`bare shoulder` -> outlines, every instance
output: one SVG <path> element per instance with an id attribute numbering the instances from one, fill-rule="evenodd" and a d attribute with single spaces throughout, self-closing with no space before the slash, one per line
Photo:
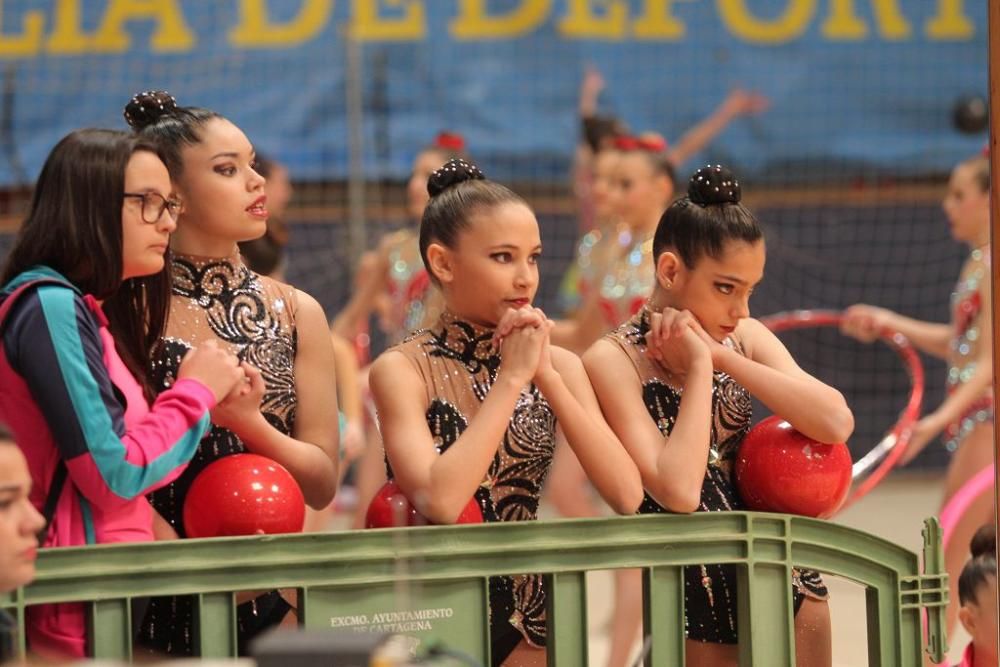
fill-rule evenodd
<path id="1" fill-rule="evenodd" d="M 307 336 L 314 332 L 316 336 L 322 336 L 328 339 L 329 330 L 327 317 L 321 304 L 312 296 L 301 290 L 288 286 L 290 291 L 292 315 L 300 337 Z"/>
<path id="2" fill-rule="evenodd" d="M 420 376 L 410 360 L 400 350 L 392 348 L 384 352 L 371 364 L 369 378 L 372 390 L 377 393 L 380 389 L 394 389 L 400 386 L 406 386 L 422 384 Z"/>
<path id="3" fill-rule="evenodd" d="M 617 345 L 605 338 L 601 338 L 590 346 L 581 357 L 583 364 L 589 369 L 593 367 L 602 367 L 608 364 L 616 364 L 629 359 L 624 351 Z"/>

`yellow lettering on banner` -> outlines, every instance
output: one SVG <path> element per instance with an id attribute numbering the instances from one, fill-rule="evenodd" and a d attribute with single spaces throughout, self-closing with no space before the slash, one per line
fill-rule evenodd
<path id="1" fill-rule="evenodd" d="M 363 40 L 391 40 L 398 41 L 423 39 L 426 35 L 426 23 L 424 7 L 422 0 L 383 0 L 386 4 L 403 10 L 403 16 L 399 18 L 388 18 L 380 14 L 379 7 L 381 3 L 377 0 L 353 0 L 353 19 L 352 34 L 357 38 Z"/>
<path id="2" fill-rule="evenodd" d="M 975 33 L 975 27 L 973 23 L 964 11 L 964 0 L 939 0 L 937 15 L 929 19 L 925 27 L 927 36 L 939 40 L 967 40 L 973 37 Z M 993 3 L 998 0 L 988 0 Z"/>
<path id="3" fill-rule="evenodd" d="M 748 42 L 760 44 L 779 44 L 789 42 L 803 35 L 816 13 L 817 0 L 787 0 L 785 11 L 775 19 L 767 20 L 761 19 L 751 13 L 747 7 L 748 0 L 718 0 L 720 15 L 723 22 L 733 34 Z"/>
<path id="4" fill-rule="evenodd" d="M 633 33 L 637 38 L 648 39 L 667 39 L 678 40 L 684 37 L 686 33 L 686 26 L 681 20 L 672 15 L 672 8 L 679 0 L 646 0 L 644 11 L 636 20 L 633 27 Z"/>
<path id="5" fill-rule="evenodd" d="M 11 35 L 0 33 L 0 57 L 13 57 L 37 55 L 41 49 L 42 33 L 44 29 L 45 17 L 41 11 L 29 11 L 24 14 L 20 35 Z M 2 20 L 3 14 L 2 0 L 0 1 L 0 28 L 3 24 Z"/>
<path id="6" fill-rule="evenodd" d="M 229 41 L 233 46 L 254 47 L 286 47 L 301 44 L 313 38 L 323 30 L 329 19 L 333 9 L 333 0 L 304 0 L 297 15 L 286 23 L 272 23 L 269 19 L 266 0 L 241 0 L 239 7 L 240 22 L 229 34 Z"/>
<path id="7" fill-rule="evenodd" d="M 822 34 L 829 39 L 842 41 L 859 40 L 868 35 L 868 25 L 855 11 L 856 0 L 831 0 L 831 9 L 830 14 L 821 26 Z M 866 0 L 872 2 L 877 29 L 880 36 L 890 40 L 900 40 L 911 36 L 911 26 L 900 11 L 897 0 Z"/>
<path id="8" fill-rule="evenodd" d="M 599 4 L 604 5 L 603 10 L 595 13 L 594 0 L 569 0 L 567 15 L 559 23 L 559 32 L 567 37 L 576 38 L 615 39 L 620 40 L 625 37 L 628 9 L 624 0 L 599 0 Z"/>
<path id="9" fill-rule="evenodd" d="M 450 27 L 453 36 L 459 39 L 500 38 L 510 38 L 527 34 L 542 24 L 549 13 L 551 0 L 522 0 L 518 8 L 501 16 L 491 16 L 488 11 L 487 0 L 460 0 L 459 15 L 451 22 Z"/>
<path id="10" fill-rule="evenodd" d="M 150 42 L 151 49 L 156 52 L 174 52 L 188 50 L 196 43 L 194 35 L 184 22 L 182 14 L 176 0 L 110 0 L 108 8 L 92 41 L 92 50 L 98 52 L 126 52 L 131 44 L 131 37 L 124 29 L 124 24 L 129 21 L 138 20 L 154 20 L 157 25 Z"/>
<path id="11" fill-rule="evenodd" d="M 87 52 L 91 46 L 90 36 L 83 32 L 80 4 L 81 0 L 57 0 L 54 11 L 54 20 L 53 29 L 47 43 L 47 49 L 50 53 L 59 54 L 77 54 Z"/>

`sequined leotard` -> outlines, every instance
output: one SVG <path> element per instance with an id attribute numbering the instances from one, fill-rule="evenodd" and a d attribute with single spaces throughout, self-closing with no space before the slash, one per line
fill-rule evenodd
<path id="1" fill-rule="evenodd" d="M 644 235 L 637 238 L 628 228 L 595 230 L 584 236 L 578 248 L 575 267 L 578 293 L 583 301 L 592 298 L 596 300 L 605 324 L 609 329 L 618 325 L 636 313 L 641 307 L 654 286 L 655 276 L 652 253 L 652 237 Z"/>
<path id="2" fill-rule="evenodd" d="M 980 288 L 984 279 L 988 280 L 990 265 L 989 246 L 973 250 L 951 297 L 951 307 L 954 330 L 949 346 L 946 390 L 949 395 L 971 378 L 976 368 L 979 349 L 982 317 L 989 317 L 989 310 L 985 311 Z M 945 445 L 948 450 L 953 452 L 960 446 L 964 438 L 979 424 L 991 422 L 994 418 L 992 389 L 987 389 L 965 412 L 960 419 L 947 427 L 944 434 Z"/>
<path id="3" fill-rule="evenodd" d="M 709 456 L 698 511 L 746 510 L 735 486 L 732 469 L 739 446 L 750 427 L 752 406 L 749 393 L 726 373 L 715 371 L 712 392 L 712 424 Z M 735 566 L 706 564 L 684 568 L 686 631 L 688 639 L 714 643 L 732 644 L 737 642 L 736 600 L 737 586 Z M 645 353 L 645 335 L 649 330 L 649 308 L 645 306 L 629 320 L 607 335 L 607 339 L 621 348 L 633 363 L 641 382 L 644 402 L 648 412 L 662 434 L 667 437 L 673 428 L 681 404 L 682 389 L 671 384 L 671 374 Z M 793 592 L 796 610 L 804 597 L 827 600 L 828 592 L 817 572 L 793 569 Z M 638 513 L 664 513 L 668 512 L 647 493 Z M 728 338 L 726 343 L 742 355 L 743 350 L 736 338 Z"/>
<path id="4" fill-rule="evenodd" d="M 222 346 L 260 370 L 266 386 L 260 410 L 270 424 L 287 435 L 292 435 L 295 419 L 296 397 L 293 369 L 296 351 L 295 313 L 297 304 L 294 288 L 255 274 L 244 266 L 237 253 L 227 259 L 174 256 L 172 294 L 167 332 L 159 357 L 154 360 L 153 386 L 165 388 L 173 384 L 181 359 L 189 348 L 208 340 L 216 340 Z M 185 472 L 174 482 L 148 496 L 152 505 L 172 526 L 182 538 L 186 536 L 183 523 L 183 505 L 190 485 L 203 468 L 219 458 L 246 451 L 243 442 L 229 430 L 214 425 L 201 442 L 198 450 Z M 169 597 L 152 599 L 140 637 L 142 642 L 158 650 L 174 655 L 192 655 L 192 597 Z M 240 646 L 257 632 L 280 620 L 289 608 L 275 591 L 239 606 Z"/>
<path id="5" fill-rule="evenodd" d="M 476 414 L 497 377 L 501 359 L 491 346 L 493 330 L 470 324 L 444 312 L 433 328 L 418 332 L 394 348 L 412 362 L 425 383 L 428 406 L 426 419 L 438 450 L 443 452 L 453 445 Z M 553 411 L 533 384 L 523 390 L 492 463 L 475 496 L 486 522 L 536 520 L 540 491 L 552 461 L 556 423 Z M 545 646 L 545 599 L 540 576 L 527 574 L 511 577 L 490 578 L 491 635 L 494 641 L 494 662 L 498 657 L 498 642 L 506 637 L 509 651 L 522 637 L 535 646 Z"/>
<path id="6" fill-rule="evenodd" d="M 443 310 L 443 300 L 439 291 L 432 283 L 422 261 L 416 234 L 410 230 L 402 230 L 389 237 L 385 247 L 388 263 L 388 289 L 390 300 L 389 312 L 385 314 L 383 325 L 393 342 L 399 342 L 412 332 L 433 325 Z"/>

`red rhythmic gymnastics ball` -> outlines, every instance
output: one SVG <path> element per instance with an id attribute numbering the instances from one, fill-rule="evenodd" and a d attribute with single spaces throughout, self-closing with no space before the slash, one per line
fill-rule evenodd
<path id="1" fill-rule="evenodd" d="M 381 487 L 369 505 L 366 515 L 365 528 L 379 528 L 433 525 L 430 521 L 416 510 L 403 493 L 395 481 L 390 480 Z M 455 524 L 472 523 L 483 523 L 483 516 L 475 498 L 471 498 L 456 520 Z"/>
<path id="2" fill-rule="evenodd" d="M 831 517 L 840 507 L 846 498 L 852 481 L 852 462 L 849 450 L 844 443 L 826 444 L 810 439 L 792 428 L 789 423 L 776 416 L 771 416 L 761 421 L 745 437 L 738 453 L 735 470 L 737 486 L 742 497 L 750 509 L 823 518 Z"/>
<path id="3" fill-rule="evenodd" d="M 206 466 L 197 476 L 189 489 L 183 508 L 184 527 L 188 537 L 214 537 L 242 535 L 291 533 L 302 532 L 305 516 L 305 505 L 302 492 L 292 476 L 284 467 L 272 460 L 255 454 L 244 453 L 224 457 Z"/>

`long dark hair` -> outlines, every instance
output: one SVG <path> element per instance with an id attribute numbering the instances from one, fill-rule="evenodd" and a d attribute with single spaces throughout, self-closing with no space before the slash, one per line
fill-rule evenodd
<path id="1" fill-rule="evenodd" d="M 126 366 L 142 386 L 148 400 L 155 396 L 148 377 L 147 364 L 165 331 L 170 295 L 170 255 L 165 253 L 165 269 L 157 274 L 123 280 L 123 245 L 122 212 L 126 165 L 136 151 L 147 151 L 162 157 L 156 145 L 142 138 L 125 132 L 101 129 L 81 129 L 68 134 L 50 152 L 36 183 L 30 210 L 20 229 L 3 271 L 0 283 L 5 284 L 32 266 L 43 265 L 58 271 L 83 292 L 101 300 L 118 352 Z"/>

